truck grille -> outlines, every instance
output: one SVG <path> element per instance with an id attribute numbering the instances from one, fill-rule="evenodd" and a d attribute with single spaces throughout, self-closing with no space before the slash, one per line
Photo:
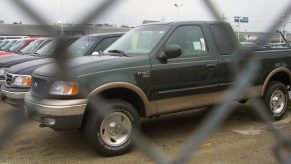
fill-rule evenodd
<path id="1" fill-rule="evenodd" d="M 7 87 L 11 86 L 13 78 L 13 75 L 12 75 L 8 73 L 6 73 L 5 82 L 5 83 Z"/>
<path id="2" fill-rule="evenodd" d="M 49 87 L 50 85 L 49 86 L 49 81 L 45 80 L 46 79 L 41 79 L 37 77 L 33 77 L 32 80 L 31 87 L 31 91 L 32 95 L 37 97 L 40 98 L 44 98 L 48 96 Z"/>
<path id="3" fill-rule="evenodd" d="M 1 75 L 0 76 L 0 80 L 5 80 L 5 76 Z"/>

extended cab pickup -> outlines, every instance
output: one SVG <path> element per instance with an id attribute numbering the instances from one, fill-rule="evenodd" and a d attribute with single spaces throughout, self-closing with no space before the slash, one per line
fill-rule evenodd
<path id="1" fill-rule="evenodd" d="M 69 60 L 68 69 L 71 73 L 72 79 L 59 79 L 54 64 L 49 65 L 39 68 L 33 73 L 31 90 L 25 97 L 26 112 L 31 113 L 44 126 L 58 130 L 83 128 L 86 138 L 96 151 L 104 155 L 116 155 L 124 153 L 129 150 L 132 141 L 131 136 L 135 128 L 140 126 L 140 117 L 148 118 L 153 116 L 210 106 L 222 100 L 224 90 L 235 83 L 233 72 L 228 65 L 239 57 L 239 45 L 230 25 L 222 22 L 171 22 L 145 25 L 137 27 L 127 33 L 107 49 L 104 54 L 97 56 L 83 57 L 76 59 Z M 262 61 L 262 68 L 252 88 L 263 98 L 270 113 L 276 119 L 282 118 L 287 109 L 291 73 L 289 69 L 291 64 L 290 55 L 291 51 L 287 49 L 254 52 L 257 59 Z M 94 99 L 101 96 L 108 102 L 98 101 Z"/>

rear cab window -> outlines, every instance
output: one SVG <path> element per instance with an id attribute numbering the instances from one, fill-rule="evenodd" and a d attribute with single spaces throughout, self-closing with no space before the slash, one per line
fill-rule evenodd
<path id="1" fill-rule="evenodd" d="M 231 33 L 225 25 L 221 24 L 212 24 L 208 27 L 210 27 L 211 32 L 214 39 L 217 50 L 219 54 L 224 55 L 230 55 L 234 54 L 235 48 L 235 44 L 234 46 L 233 39 Z"/>

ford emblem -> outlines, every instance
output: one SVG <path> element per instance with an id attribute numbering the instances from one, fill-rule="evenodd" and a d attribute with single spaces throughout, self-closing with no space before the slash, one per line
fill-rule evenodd
<path id="1" fill-rule="evenodd" d="M 35 89 L 36 88 L 37 88 L 38 85 L 36 81 L 34 84 Z"/>

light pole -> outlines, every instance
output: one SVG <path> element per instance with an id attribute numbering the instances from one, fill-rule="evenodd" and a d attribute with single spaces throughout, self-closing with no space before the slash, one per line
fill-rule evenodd
<path id="1" fill-rule="evenodd" d="M 60 3 L 61 11 L 60 10 L 61 14 L 60 12 L 61 16 L 61 20 L 57 22 L 61 24 L 61 35 L 63 38 L 64 34 L 63 36 L 64 32 L 63 25 L 63 1 L 62 0 L 60 1 L 61 5 Z"/>
<path id="2" fill-rule="evenodd" d="M 249 22 L 249 18 L 247 17 L 235 16 L 234 18 L 234 22 L 237 22 L 237 38 L 239 42 L 240 40 L 240 23 L 248 23 Z"/>
<path id="3" fill-rule="evenodd" d="M 64 30 L 63 23 L 62 21 L 57 21 L 57 23 L 61 25 L 61 36 L 63 37 Z"/>
<path id="4" fill-rule="evenodd" d="M 175 3 L 174 4 L 174 5 L 177 9 L 177 20 L 179 20 L 180 16 L 180 9 L 183 5 L 183 3 L 179 3 L 177 2 Z"/>
<path id="5" fill-rule="evenodd" d="M 291 23 L 291 22 L 288 22 L 284 23 L 284 28 L 283 26 L 284 30 L 284 36 L 287 40 L 287 24 Z"/>
<path id="6" fill-rule="evenodd" d="M 287 37 L 286 24 L 288 23 L 284 23 L 284 28 L 283 26 L 284 32 L 283 30 L 284 34 L 285 39 Z"/>
<path id="7" fill-rule="evenodd" d="M 240 16 L 239 19 L 237 27 L 238 41 L 239 43 L 240 41 Z"/>

